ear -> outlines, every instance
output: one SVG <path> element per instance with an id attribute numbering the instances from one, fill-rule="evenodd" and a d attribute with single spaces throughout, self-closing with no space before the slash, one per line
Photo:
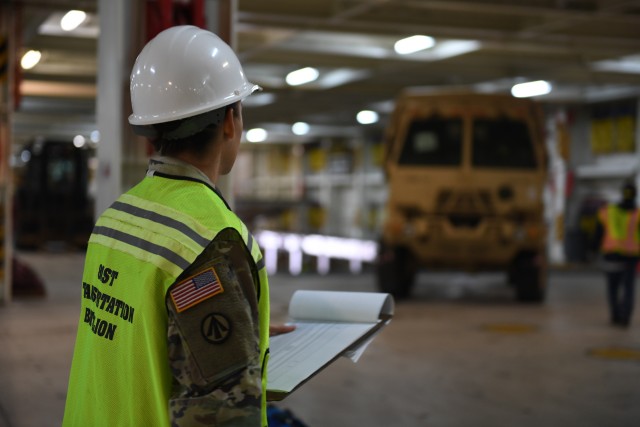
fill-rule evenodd
<path id="1" fill-rule="evenodd" d="M 229 140 L 234 139 L 237 132 L 235 120 L 234 121 L 235 113 L 234 108 L 228 108 L 225 113 L 225 116 L 223 122 L 222 121 L 223 136 L 225 140 Z"/>

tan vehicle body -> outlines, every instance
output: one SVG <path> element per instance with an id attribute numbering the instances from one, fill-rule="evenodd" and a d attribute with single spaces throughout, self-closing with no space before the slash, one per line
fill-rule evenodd
<path id="1" fill-rule="evenodd" d="M 408 294 L 416 270 L 420 267 L 469 271 L 503 270 L 508 272 L 521 300 L 542 300 L 546 281 L 545 232 L 543 190 L 547 178 L 542 117 L 539 107 L 531 101 L 500 95 L 467 94 L 425 95 L 406 92 L 399 97 L 385 136 L 386 152 L 385 164 L 389 192 L 382 237 L 380 257 L 382 267 L 379 275 L 381 288 L 400 296 Z M 445 158 L 444 164 L 422 164 L 418 157 L 442 143 L 443 132 L 456 141 L 456 154 Z M 483 150 L 480 144 L 502 152 L 503 159 L 484 150 L 474 154 L 473 150 Z M 395 274 L 384 271 L 384 261 L 394 264 Z M 407 283 L 384 284 L 395 275 Z M 420 131 L 414 123 L 430 120 L 430 124 Z M 418 150 L 407 153 L 405 145 L 412 143 Z M 434 129 L 440 129 L 440 135 L 430 130 L 432 125 Z M 511 138 L 515 135 L 522 136 L 521 140 Z M 509 163 L 513 156 L 514 167 Z"/>

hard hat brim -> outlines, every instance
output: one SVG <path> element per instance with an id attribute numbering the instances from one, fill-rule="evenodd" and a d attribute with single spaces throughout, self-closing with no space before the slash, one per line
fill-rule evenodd
<path id="1" fill-rule="evenodd" d="M 255 92 L 264 90 L 260 86 L 249 82 L 245 87 L 240 90 L 236 90 L 232 93 L 223 98 L 220 102 L 213 104 L 208 104 L 200 106 L 196 108 L 178 113 L 171 112 L 170 114 L 146 115 L 141 115 L 131 114 L 128 118 L 129 124 L 136 126 L 150 125 L 178 120 L 194 116 L 226 106 L 243 100 Z"/>

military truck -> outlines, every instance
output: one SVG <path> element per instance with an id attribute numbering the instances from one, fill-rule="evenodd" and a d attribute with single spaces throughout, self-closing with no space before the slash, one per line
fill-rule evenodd
<path id="1" fill-rule="evenodd" d="M 544 298 L 547 278 L 546 233 L 543 205 L 543 190 L 547 176 L 543 121 L 541 108 L 531 100 L 514 98 L 508 95 L 471 94 L 430 94 L 406 90 L 398 98 L 385 134 L 385 169 L 388 186 L 388 196 L 377 263 L 378 288 L 397 297 L 409 297 L 416 274 L 421 268 L 473 272 L 503 270 L 519 301 L 541 302 Z"/>

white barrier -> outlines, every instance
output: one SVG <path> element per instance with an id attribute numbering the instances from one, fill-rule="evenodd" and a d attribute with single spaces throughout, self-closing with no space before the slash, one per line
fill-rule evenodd
<path id="1" fill-rule="evenodd" d="M 289 272 L 294 275 L 300 274 L 302 270 L 303 255 L 317 256 L 317 266 L 319 274 L 327 274 L 330 270 L 330 262 L 331 258 L 348 260 L 351 273 L 360 273 L 363 262 L 373 262 L 377 255 L 378 246 L 376 241 L 330 236 L 326 236 L 315 234 L 307 235 L 292 233 L 287 233 L 264 230 L 257 232 L 254 236 L 259 245 L 262 249 L 266 267 L 269 274 L 277 273 L 277 266 L 278 251 L 287 251 L 289 259 Z"/>

